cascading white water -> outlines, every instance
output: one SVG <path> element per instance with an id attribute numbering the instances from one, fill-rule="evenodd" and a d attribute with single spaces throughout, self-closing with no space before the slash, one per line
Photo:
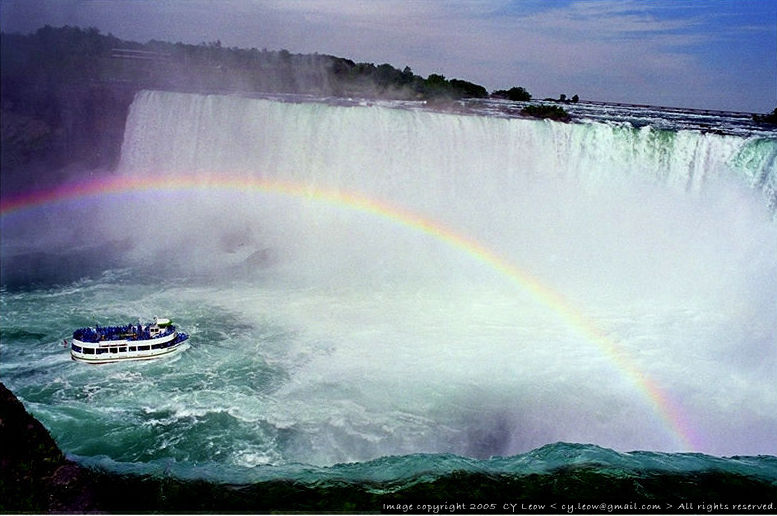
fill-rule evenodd
<path id="1" fill-rule="evenodd" d="M 639 286 L 665 279 L 720 275 L 751 259 L 749 245 L 761 245 L 760 227 L 741 228 L 737 224 L 771 227 L 757 198 L 763 195 L 766 205 L 777 190 L 777 145 L 772 141 L 747 141 L 740 137 L 611 126 L 606 124 L 563 124 L 372 107 L 344 107 L 316 103 L 294 104 L 234 97 L 145 92 L 139 95 L 129 114 L 120 167 L 124 174 L 158 176 L 183 174 L 213 181 L 213 192 L 198 197 L 195 212 L 172 220 L 186 234 L 201 232 L 212 243 L 245 239 L 260 247 L 294 248 L 298 260 L 318 250 L 344 251 L 362 267 L 376 262 L 368 247 L 374 244 L 387 259 L 379 261 L 381 266 L 407 256 L 406 250 L 385 247 L 386 239 L 370 230 L 340 225 L 353 216 L 334 209 L 314 214 L 292 210 L 279 217 L 267 212 L 266 202 L 237 203 L 219 196 L 219 177 L 239 175 L 246 178 L 288 181 L 309 188 L 353 192 L 440 223 L 505 256 L 513 264 L 550 279 L 560 276 L 570 282 L 593 274 L 583 288 L 588 291 L 594 283 L 606 283 L 615 264 L 628 266 L 629 282 Z M 361 264 L 353 252 L 355 240 L 368 249 Z M 321 268 L 328 260 L 315 260 L 314 267 Z M 219 250 L 207 249 L 208 261 Z M 754 232 L 756 242 L 744 242 Z M 186 221 L 199 221 L 188 230 Z M 719 238 L 704 238 L 710 231 Z"/>
<path id="2" fill-rule="evenodd" d="M 270 395 L 255 397 L 243 386 L 224 386 L 225 400 L 197 397 L 198 411 L 216 410 L 221 402 L 237 419 L 270 425 L 276 432 L 244 464 L 283 460 L 324 464 L 416 452 L 449 452 L 477 456 L 515 453 L 558 440 L 590 442 L 622 449 L 685 450 L 680 428 L 699 450 L 714 453 L 772 453 L 777 422 L 777 350 L 777 231 L 768 207 L 777 186 L 776 144 L 722 135 L 640 129 L 604 124 L 569 124 L 380 107 L 355 107 L 144 91 L 134 101 L 128 118 L 119 173 L 130 177 L 191 176 L 212 182 L 212 189 L 143 193 L 146 198 L 103 210 L 103 232 L 120 235 L 156 227 L 164 231 L 134 247 L 131 258 L 185 275 L 199 273 L 216 279 L 213 287 L 190 294 L 255 326 L 285 327 L 283 341 L 234 345 L 235 360 L 249 348 L 288 375 Z M 477 257 L 477 252 L 382 215 L 318 200 L 317 190 L 350 192 L 425 218 L 480 246 L 563 297 L 567 304 L 616 342 L 620 353 L 677 405 L 684 422 L 662 420 L 661 408 L 606 350 L 557 309 Z M 261 190 L 260 179 L 288 182 L 306 187 L 312 195 L 282 195 Z M 248 192 L 224 189 L 220 177 L 245 177 Z"/>
<path id="3" fill-rule="evenodd" d="M 141 92 L 130 111 L 120 165 L 125 170 L 171 174 L 178 172 L 201 174 L 235 172 L 302 181 L 306 184 L 360 188 L 384 197 L 401 188 L 407 202 L 407 190 L 427 202 L 438 197 L 444 203 L 467 188 L 510 194 L 501 188 L 506 182 L 548 175 L 576 178 L 600 185 L 633 178 L 697 191 L 713 178 L 735 175 L 746 181 L 760 183 L 769 195 L 777 183 L 777 151 L 773 140 L 743 138 L 691 131 L 668 131 L 603 124 L 561 124 L 481 116 L 467 116 L 381 107 L 348 107 L 314 103 L 287 103 L 238 97 L 193 95 L 159 92 Z"/>

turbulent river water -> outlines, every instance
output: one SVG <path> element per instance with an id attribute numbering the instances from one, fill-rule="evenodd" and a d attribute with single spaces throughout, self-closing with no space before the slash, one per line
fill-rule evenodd
<path id="1" fill-rule="evenodd" d="M 590 105 L 572 112 L 576 121 L 568 124 L 511 117 L 509 103 L 483 103 L 454 114 L 411 103 L 342 103 L 142 91 L 130 108 L 118 170 L 8 201 L 2 215 L 3 288 L 0 293 L 1 379 L 47 427 L 64 451 L 80 461 L 123 472 L 152 472 L 236 482 L 273 478 L 399 479 L 420 471 L 532 471 L 587 457 L 612 464 L 625 463 L 688 471 L 719 468 L 777 477 L 777 246 L 777 135 L 720 114 L 696 115 Z M 167 360 L 94 366 L 72 362 L 61 342 L 80 326 L 122 324 L 168 316 L 192 336 L 185 352 Z M 722 459 L 682 452 L 762 457 Z"/>

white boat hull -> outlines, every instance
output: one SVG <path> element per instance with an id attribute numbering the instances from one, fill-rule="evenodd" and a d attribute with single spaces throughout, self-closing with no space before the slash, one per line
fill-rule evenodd
<path id="1" fill-rule="evenodd" d="M 149 360 L 174 355 L 181 351 L 187 341 L 182 341 L 165 349 L 142 351 L 130 351 L 113 353 L 109 352 L 97 355 L 90 355 L 83 353 L 78 353 L 71 348 L 71 357 L 74 361 L 95 364 L 103 364 L 119 362 Z"/>

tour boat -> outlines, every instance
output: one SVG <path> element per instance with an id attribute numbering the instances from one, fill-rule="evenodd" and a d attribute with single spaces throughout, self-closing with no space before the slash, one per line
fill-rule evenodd
<path id="1" fill-rule="evenodd" d="M 140 323 L 123 326 L 101 326 L 81 328 L 76 330 L 73 334 L 73 339 L 70 345 L 71 358 L 76 361 L 97 364 L 125 361 L 146 360 L 172 355 L 181 350 L 183 343 L 189 338 L 186 333 L 177 331 L 171 320 L 162 318 L 155 318 L 153 323 L 144 325 Z"/>

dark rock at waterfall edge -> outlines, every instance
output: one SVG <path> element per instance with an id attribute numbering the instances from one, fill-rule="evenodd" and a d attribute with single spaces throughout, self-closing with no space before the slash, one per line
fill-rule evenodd
<path id="1" fill-rule="evenodd" d="M 329 481 L 312 484 L 288 480 L 268 481 L 244 485 L 230 485 L 197 480 L 181 480 L 176 478 L 118 474 L 85 467 L 66 459 L 44 427 L 28 413 L 16 397 L 0 383 L 0 465 L 0 512 L 57 513 L 82 513 L 265 512 L 278 511 L 421 513 L 433 512 L 435 504 L 438 512 L 513 513 L 567 513 L 562 504 L 574 504 L 574 513 L 662 513 L 666 512 L 745 513 L 777 513 L 777 485 L 767 480 L 717 471 L 672 474 L 647 471 L 622 471 L 595 464 L 577 464 L 558 468 L 546 474 L 527 474 L 523 475 L 456 472 L 435 479 L 372 483 Z M 747 504 L 750 510 L 735 505 Z"/>
<path id="2" fill-rule="evenodd" d="M 43 425 L 27 413 L 23 404 L 0 382 L 0 442 L 2 446 L 0 453 L 0 512 L 29 512 L 33 513 L 54 512 L 90 512 L 97 509 L 95 485 L 91 480 L 90 471 L 66 459 Z"/>

